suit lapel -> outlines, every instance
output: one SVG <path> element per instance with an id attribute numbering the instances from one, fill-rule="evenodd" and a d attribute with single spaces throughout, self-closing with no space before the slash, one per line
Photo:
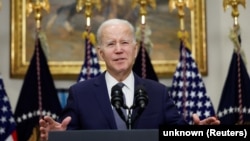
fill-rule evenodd
<path id="1" fill-rule="evenodd" d="M 136 122 L 137 124 L 140 116 L 138 117 L 135 117 L 139 115 L 137 115 L 139 108 L 135 108 L 134 110 L 133 108 L 132 116 L 132 120 L 134 120 L 133 127 L 136 127 Z M 146 87 L 144 82 L 143 82 L 142 78 L 141 78 L 137 75 L 134 73 L 134 77 L 135 81 L 134 87 L 135 89 L 137 85 L 144 85 L 142 86 Z M 135 100 L 134 98 L 134 102 L 135 104 Z"/>
<path id="2" fill-rule="evenodd" d="M 105 73 L 102 73 L 94 83 L 95 86 L 93 87 L 96 87 L 94 94 L 97 100 L 97 103 L 102 111 L 104 116 L 107 121 L 110 128 L 111 129 L 115 129 L 116 127 L 115 119 L 114 118 L 112 109 L 109 97 L 109 95 L 107 90 L 107 86 L 105 80 Z"/>

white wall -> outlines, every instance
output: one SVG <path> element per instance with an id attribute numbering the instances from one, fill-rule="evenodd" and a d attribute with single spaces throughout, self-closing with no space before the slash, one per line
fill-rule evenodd
<path id="1" fill-rule="evenodd" d="M 222 1 L 216 0 L 206 0 L 207 20 L 207 37 L 208 59 L 208 75 L 203 77 L 207 90 L 208 94 L 211 98 L 216 110 L 217 109 L 225 79 L 226 78 L 232 54 L 233 46 L 231 42 L 228 37 L 229 31 L 233 24 L 233 20 L 231 16 L 231 6 L 224 12 L 222 5 Z M 2 0 L 2 8 L 0 11 L 0 72 L 3 78 L 5 86 L 5 89 L 10 99 L 11 104 L 13 109 L 16 107 L 16 103 L 19 95 L 23 80 L 17 79 L 12 79 L 8 76 L 10 76 L 10 37 L 10 0 Z M 240 14 L 239 21 L 241 26 L 242 32 L 242 47 L 245 51 L 247 59 L 249 61 L 250 50 L 247 45 L 250 45 L 250 27 L 249 28 L 250 22 L 249 17 L 250 9 L 250 5 L 248 2 L 245 10 L 240 4 L 239 8 L 240 10 Z M 61 88 L 67 88 L 76 81 L 69 81 L 55 80 L 56 87 Z M 171 85 L 172 79 L 160 79 L 161 82 L 167 85 Z M 248 70 L 250 69 L 248 64 L 247 66 Z"/>

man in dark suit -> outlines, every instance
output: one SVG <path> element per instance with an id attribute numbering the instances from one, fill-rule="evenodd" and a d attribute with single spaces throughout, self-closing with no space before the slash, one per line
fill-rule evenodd
<path id="1" fill-rule="evenodd" d="M 40 120 L 41 139 L 47 139 L 49 130 L 80 130 L 89 129 L 87 130 L 96 129 L 120 129 L 120 123 L 117 122 L 116 114 L 113 110 L 113 99 L 116 94 L 123 93 L 125 97 L 121 100 L 118 96 L 118 105 L 120 101 L 121 108 L 124 107 L 122 102 L 124 101 L 127 107 L 133 107 L 134 103 L 138 102 L 138 97 L 140 102 L 131 110 L 127 110 L 124 115 L 131 114 L 132 125 L 127 123 L 127 127 L 125 129 L 129 127 L 133 129 L 157 129 L 161 124 L 174 125 L 188 125 L 179 113 L 175 105 L 168 95 L 168 90 L 166 86 L 162 84 L 152 80 L 143 79 L 136 75 L 132 70 L 133 65 L 138 51 L 138 46 L 135 39 L 134 28 L 130 23 L 124 20 L 116 19 L 110 19 L 101 24 L 97 32 L 98 50 L 98 54 L 104 61 L 106 65 L 106 70 L 101 75 L 91 79 L 80 82 L 70 87 L 69 95 L 66 107 L 65 108 L 59 121 L 55 121 L 51 117 L 47 116 Z M 195 125 L 216 125 L 221 123 L 214 117 L 210 117 L 201 121 L 195 113 L 193 119 Z M 118 86 L 115 84 L 122 82 L 123 86 L 117 88 L 115 93 L 113 90 L 114 86 Z M 134 90 L 140 85 L 141 91 Z M 138 118 L 134 119 L 139 112 Z"/>

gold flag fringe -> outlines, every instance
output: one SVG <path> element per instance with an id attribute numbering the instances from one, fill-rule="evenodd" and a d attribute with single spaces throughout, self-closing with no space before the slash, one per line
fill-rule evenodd
<path id="1" fill-rule="evenodd" d="M 234 51 L 240 54 L 245 65 L 247 64 L 245 53 L 241 46 L 241 44 L 238 39 L 238 35 L 240 35 L 240 26 L 237 26 L 235 27 L 231 29 L 230 28 L 230 32 L 229 37 L 232 42 L 233 42 L 234 46 Z"/>
<path id="2" fill-rule="evenodd" d="M 90 41 L 95 47 L 96 43 L 96 39 L 94 33 L 90 32 L 90 33 L 86 31 L 85 30 L 82 34 L 82 38 L 85 39 L 89 38 Z"/>
<path id="3" fill-rule="evenodd" d="M 177 34 L 178 38 L 183 41 L 183 42 L 185 46 L 186 47 L 190 50 L 191 50 L 191 46 L 188 40 L 189 38 L 189 33 L 186 31 L 178 31 Z"/>

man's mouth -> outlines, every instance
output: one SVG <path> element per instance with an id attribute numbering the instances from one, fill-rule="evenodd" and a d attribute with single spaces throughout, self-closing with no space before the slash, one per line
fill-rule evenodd
<path id="1" fill-rule="evenodd" d="M 115 61 L 121 61 L 126 59 L 124 58 L 119 58 L 117 59 L 113 60 Z"/>

